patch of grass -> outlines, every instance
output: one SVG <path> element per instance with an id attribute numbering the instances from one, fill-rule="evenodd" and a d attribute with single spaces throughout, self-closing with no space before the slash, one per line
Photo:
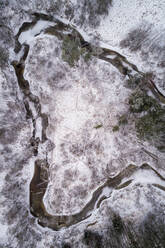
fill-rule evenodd
<path id="1" fill-rule="evenodd" d="M 128 123 L 128 119 L 127 114 L 123 114 L 123 115 L 119 117 L 118 124 L 112 127 L 112 131 L 115 132 L 119 131 L 120 127 L 120 126 L 125 125 Z"/>
<path id="2" fill-rule="evenodd" d="M 70 35 L 66 35 L 64 38 L 62 46 L 62 59 L 66 62 L 72 67 L 76 65 L 76 64 L 80 58 L 81 57 L 83 57 L 85 62 L 87 62 L 91 59 L 91 55 L 92 55 L 85 47 L 81 47 L 81 46 L 80 42 L 79 37 L 74 36 Z"/>

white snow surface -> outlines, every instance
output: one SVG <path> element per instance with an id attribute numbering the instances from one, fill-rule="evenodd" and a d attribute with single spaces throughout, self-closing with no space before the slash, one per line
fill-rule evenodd
<path id="1" fill-rule="evenodd" d="M 42 111 L 48 115 L 49 119 L 49 126 L 47 130 L 48 137 L 54 142 L 55 146 L 50 158 L 51 169 L 49 186 L 44 197 L 44 203 L 49 213 L 54 214 L 70 214 L 80 211 L 90 199 L 93 191 L 106 180 L 107 176 L 114 176 L 123 169 L 130 163 L 134 163 L 139 166 L 144 162 L 149 162 L 155 166 L 154 161 L 150 156 L 146 158 L 146 154 L 141 151 L 142 146 L 137 139 L 135 131 L 131 131 L 132 127 L 121 128 L 117 133 L 112 131 L 113 126 L 117 124 L 118 117 L 126 111 L 128 107 L 126 103 L 127 98 L 130 93 L 123 85 L 124 77 L 110 64 L 94 59 L 86 66 L 81 59 L 76 67 L 72 68 L 61 60 L 61 54 L 60 49 L 61 43 L 57 38 L 47 35 L 36 36 L 31 43 L 31 47 L 25 69 L 25 78 L 29 80 L 32 93 L 39 96 L 42 106 Z"/>
<path id="2" fill-rule="evenodd" d="M 164 66 L 160 66 L 164 60 L 164 54 L 163 50 L 165 37 L 165 1 L 153 0 L 155 1 L 145 0 L 146 1 L 140 0 L 127 1 L 123 0 L 113 0 L 113 5 L 109 10 L 109 15 L 102 19 L 101 23 L 96 30 L 91 30 L 87 28 L 88 34 L 95 35 L 99 41 L 101 46 L 108 48 L 113 49 L 117 51 L 121 54 L 125 56 L 131 63 L 135 64 L 140 71 L 144 72 L 153 72 L 155 76 L 154 81 L 162 93 L 165 94 L 164 77 Z M 132 51 L 129 49 L 121 46 L 121 41 L 127 38 L 129 33 L 135 30 L 145 30 L 148 29 L 147 37 L 143 40 L 142 44 L 141 49 L 136 51 Z M 134 41 L 132 39 L 132 44 Z"/>
<path id="3" fill-rule="evenodd" d="M 110 46 L 114 47 L 118 47 L 120 41 L 133 29 L 143 22 L 152 24 L 154 28 L 160 29 L 164 28 L 165 14 L 165 1 L 154 0 L 135 0 L 131 1 L 127 0 L 114 0 L 112 6 L 109 11 L 109 15 L 103 19 L 100 25 L 97 29 L 97 31 L 100 35 L 103 40 L 107 42 Z"/>
<path id="4" fill-rule="evenodd" d="M 21 44 L 25 43 L 30 44 L 30 43 L 34 38 L 37 35 L 43 30 L 48 27 L 53 25 L 55 24 L 49 21 L 39 20 L 32 28 L 28 30 L 21 33 L 19 37 L 19 41 Z"/>
<path id="5" fill-rule="evenodd" d="M 29 80 L 32 93 L 39 96 L 42 106 L 42 112 L 47 114 L 49 118 L 49 126 L 47 130 L 47 136 L 55 142 L 55 148 L 49 157 L 51 165 L 50 181 L 44 199 L 44 203 L 48 211 L 53 214 L 72 214 L 81 210 L 90 199 L 93 192 L 110 176 L 115 176 L 129 164 L 133 163 L 140 166 L 145 161 L 165 175 L 164 170 L 156 160 L 142 151 L 144 147 L 159 156 L 158 151 L 145 142 L 143 143 L 137 139 L 134 127 L 128 125 L 117 133 L 112 133 L 112 127 L 117 124 L 118 116 L 123 114 L 128 107 L 126 100 L 130 92 L 123 87 L 123 78 L 115 68 L 104 62 L 93 60 L 88 67 L 81 60 L 77 68 L 71 68 L 65 63 L 61 61 L 60 41 L 53 37 L 44 35 L 37 36 L 44 28 L 55 24 L 45 21 L 39 21 L 33 28 L 21 34 L 18 41 L 27 43 L 31 46 L 25 69 L 25 78 Z M 152 25 L 151 37 L 156 36 L 153 41 L 162 45 L 164 41 L 165 1 L 135 0 L 131 1 L 115 0 L 108 16 L 103 19 L 100 26 L 95 30 L 79 30 L 87 40 L 93 39 L 93 35 L 98 35 L 101 46 L 113 49 L 123 54 L 143 71 L 154 70 L 160 75 L 160 81 L 163 76 L 163 70 L 157 68 L 157 58 L 148 52 L 148 60 L 144 61 L 139 52 L 131 52 L 127 49 L 122 49 L 119 45 L 120 41 L 126 37 L 129 32 L 144 22 Z M 164 186 L 164 182 L 152 171 L 141 170 L 131 176 L 133 182 L 126 188 L 111 192 L 111 188 L 104 188 L 101 196 L 105 195 L 110 198 L 102 202 L 99 211 L 95 211 L 92 217 L 83 225 L 60 231 L 56 239 L 70 238 L 74 231 L 86 228 L 86 223 L 97 220 L 104 226 L 103 220 L 99 221 L 103 216 L 107 218 L 107 214 L 110 208 L 118 211 L 121 217 L 140 222 L 148 212 L 152 210 L 154 201 L 158 204 L 164 204 L 164 191 L 147 186 L 155 183 Z M 25 190 L 21 196 L 23 201 L 28 205 L 29 198 L 28 193 L 30 179 L 32 178 L 34 166 L 34 157 L 29 164 L 24 167 L 24 175 L 18 176 L 26 181 Z M 14 156 L 22 153 L 22 148 L 26 145 L 31 132 L 29 124 L 20 133 L 16 144 L 9 146 L 14 148 Z M 41 229 L 34 227 L 42 233 L 42 239 L 37 247 L 48 247 L 52 241 L 54 236 L 49 229 Z M 1 106 L 4 110 L 12 99 L 5 97 L 2 93 L 2 82 L 4 85 L 4 79 L 1 73 L 0 78 L 0 96 Z M 7 225 L 3 225 L 0 237 L 6 241 Z M 37 136 L 41 138 L 41 120 L 37 119 Z M 40 146 L 38 158 L 42 158 L 46 155 L 44 148 Z M 1 180 L 0 188 L 2 188 L 5 174 L 1 173 Z M 17 17 L 17 29 L 20 18 Z M 75 237 L 79 240 L 79 236 L 76 232 Z M 1 216 L 3 216 L 3 208 L 1 208 Z M 1 124 L 5 124 L 2 117 Z M 11 123 L 5 123 L 10 127 Z M 13 247 L 17 246 L 13 241 Z M 102 126 L 97 129 L 98 124 Z"/>

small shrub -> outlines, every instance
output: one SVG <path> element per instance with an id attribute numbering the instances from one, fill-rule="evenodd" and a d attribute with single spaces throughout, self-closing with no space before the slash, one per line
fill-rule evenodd
<path id="1" fill-rule="evenodd" d="M 121 233 L 123 230 L 123 223 L 121 217 L 117 214 L 116 213 L 112 219 L 113 226 L 115 230 L 117 233 Z"/>
<path id="2" fill-rule="evenodd" d="M 3 68 L 8 64 L 9 56 L 9 54 L 7 50 L 1 47 L 0 48 L 0 67 Z"/>
<path id="3" fill-rule="evenodd" d="M 102 246 L 102 236 L 100 235 L 96 232 L 94 232 L 86 230 L 84 234 L 84 239 L 83 239 L 85 244 L 89 247 L 92 248 L 90 247 L 97 248 L 101 248 Z"/>
<path id="4" fill-rule="evenodd" d="M 135 89 L 139 86 L 141 81 L 141 76 L 140 78 L 139 74 L 135 74 L 135 75 L 127 80 L 126 81 L 124 86 L 127 88 L 135 90 L 133 89 Z"/>
<path id="5" fill-rule="evenodd" d="M 62 243 L 62 248 L 71 248 L 71 245 L 68 243 Z"/>
<path id="6" fill-rule="evenodd" d="M 142 46 L 149 36 L 150 32 L 150 26 L 145 24 L 143 24 L 138 27 L 138 28 L 133 30 L 129 33 L 128 33 L 127 37 L 120 42 L 120 46 L 123 48 L 128 48 L 132 51 L 136 51 L 141 49 Z"/>
<path id="7" fill-rule="evenodd" d="M 80 7 L 81 9 L 81 13 L 78 21 L 80 25 L 87 24 L 91 26 L 91 27 L 95 27 L 99 25 L 100 21 L 100 16 L 103 16 L 108 15 L 109 11 L 109 8 L 112 4 L 112 0 L 82 0 L 81 3 Z"/>
<path id="8" fill-rule="evenodd" d="M 0 9 L 2 9 L 9 5 L 9 1 L 7 0 L 3 1 L 5 0 L 1 0 L 0 5 Z"/>
<path id="9" fill-rule="evenodd" d="M 117 125 L 113 126 L 112 132 L 113 131 L 114 132 L 119 131 L 119 127 L 120 126 Z"/>
<path id="10" fill-rule="evenodd" d="M 126 114 L 123 114 L 123 115 L 119 117 L 119 125 L 126 125 L 128 123 L 128 119 L 126 118 L 128 118 Z"/>
<path id="11" fill-rule="evenodd" d="M 98 129 L 104 126 L 101 124 L 99 124 L 97 125 L 93 128 Z"/>

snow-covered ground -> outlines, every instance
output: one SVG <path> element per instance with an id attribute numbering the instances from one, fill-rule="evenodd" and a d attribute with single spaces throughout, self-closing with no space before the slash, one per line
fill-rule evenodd
<path id="1" fill-rule="evenodd" d="M 62 241 L 66 240 L 72 243 L 72 247 L 86 247 L 85 243 L 79 244 L 85 230 L 91 225 L 91 230 L 104 232 L 111 210 L 118 213 L 124 220 L 133 222 L 137 224 L 142 222 L 149 212 L 156 211 L 164 211 L 164 193 L 165 181 L 152 170 L 139 170 L 132 174 L 124 177 L 116 188 L 104 188 L 98 200 L 105 196 L 109 197 L 100 204 L 99 209 L 95 210 L 90 218 L 67 229 L 63 229 L 57 233 L 48 229 L 44 229 L 37 224 L 35 218 L 31 216 L 29 208 L 29 185 L 34 172 L 34 160 L 43 159 L 46 155 L 50 165 L 48 186 L 43 201 L 48 212 L 53 215 L 69 215 L 81 211 L 91 198 L 92 194 L 110 177 L 115 177 L 130 164 L 134 164 L 139 167 L 144 163 L 147 163 L 158 171 L 164 177 L 165 173 L 163 166 L 165 157 L 148 143 L 140 141 L 136 136 L 135 128 L 132 123 L 121 127 L 118 132 L 113 132 L 113 127 L 118 124 L 118 118 L 128 110 L 128 96 L 132 92 L 124 87 L 125 77 L 114 67 L 110 64 L 94 58 L 87 64 L 81 58 L 75 67 L 71 68 L 67 63 L 62 60 L 61 53 L 62 41 L 53 36 L 44 34 L 43 29 L 55 23 L 41 20 L 32 28 L 20 34 L 19 40 L 21 44 L 26 43 L 30 45 L 30 49 L 25 65 L 24 78 L 29 81 L 31 92 L 40 99 L 42 112 L 48 116 L 49 123 L 46 133 L 48 138 L 53 142 L 55 147 L 50 153 L 47 149 L 47 143 L 39 145 L 37 158 L 33 156 L 30 145 L 30 140 L 32 132 L 32 120 L 26 120 L 26 115 L 23 103 L 23 95 L 16 84 L 16 78 L 12 69 L 7 70 L 0 75 L 0 97 L 2 113 L 1 118 L 1 133 L 8 128 L 1 142 L 2 165 L 0 189 L 4 195 L 0 200 L 2 204 L 1 213 L 1 221 L 4 225 L 0 234 L 2 247 L 50 247 L 54 242 L 56 247 L 62 247 Z M 156 43 L 160 50 L 163 49 L 165 14 L 165 1 L 134 0 L 134 1 L 115 0 L 109 10 L 109 15 L 102 18 L 100 25 L 96 29 L 76 27 L 86 40 L 96 43 L 103 47 L 113 49 L 123 55 L 143 72 L 154 71 L 158 85 L 163 90 L 164 67 L 159 66 L 164 56 L 156 53 Z M 132 30 L 138 29 L 149 28 L 149 33 L 142 43 L 140 48 L 133 52 L 129 46 L 123 47 L 122 42 Z M 42 135 L 42 123 L 41 118 L 37 116 L 33 103 L 29 103 L 36 121 L 36 135 L 41 141 Z M 12 26 L 14 35 L 21 24 L 28 19 L 27 15 L 21 16 L 22 20 L 19 24 L 19 11 L 12 22 Z M 15 55 L 12 51 L 9 58 L 17 59 L 21 54 Z M 133 180 L 127 187 L 119 188 L 129 180 Z M 12 108 L 15 118 L 10 117 Z M 18 127 L 12 130 L 13 122 Z M 29 2 L 30 8 L 37 6 Z M 77 1 L 72 1 L 72 6 L 76 5 Z M 9 82 L 8 91 L 5 89 Z M 60 16 L 61 21 L 65 16 Z M 143 54 L 145 49 L 148 54 Z M 10 8 L 10 3 L 6 10 Z"/>
<path id="2" fill-rule="evenodd" d="M 146 155 L 142 150 L 143 146 L 150 149 L 148 144 L 140 144 L 136 136 L 135 130 L 128 126 L 116 133 L 112 130 L 118 121 L 118 117 L 122 115 L 128 108 L 126 102 L 130 92 L 124 86 L 123 82 L 124 78 L 113 66 L 101 61 L 93 59 L 87 67 L 82 60 L 79 62 L 78 67 L 70 68 L 65 62 L 61 61 L 61 54 L 60 50 L 61 42 L 54 37 L 47 35 L 42 35 L 33 39 L 25 69 L 25 78 L 29 80 L 32 92 L 41 99 L 42 109 L 49 117 L 49 126 L 47 132 L 48 137 L 54 142 L 55 147 L 51 154 L 50 162 L 51 166 L 49 185 L 43 201 L 47 207 L 48 212 L 52 214 L 72 214 L 80 211 L 90 199 L 93 192 L 99 185 L 105 181 L 108 176 L 113 175 L 125 168 L 132 162 L 139 166 L 144 162 L 150 162 L 153 166 L 157 166 L 152 158 Z"/>
<path id="3" fill-rule="evenodd" d="M 124 39 L 127 34 L 133 29 L 136 29 L 140 24 L 144 23 L 144 25 L 147 23 L 153 26 L 152 27 L 160 30 L 164 29 L 164 25 L 165 17 L 164 13 L 165 5 L 165 1 L 153 0 L 155 1 L 145 0 L 146 1 L 140 0 L 127 1 L 123 0 L 117 0 L 113 2 L 113 7 L 109 10 L 109 14 L 107 17 L 103 18 L 101 23 L 97 30 L 101 38 L 108 44 L 113 47 L 117 47 L 118 48 L 120 41 Z"/>
<path id="4" fill-rule="evenodd" d="M 164 77 L 164 68 L 163 64 L 164 58 L 164 43 L 165 37 L 164 33 L 165 29 L 164 22 L 165 24 L 165 16 L 164 12 L 165 8 L 165 0 L 160 1 L 158 0 L 153 1 L 147 0 L 144 1 L 140 0 L 129 1 L 121 0 L 117 0 L 113 2 L 113 7 L 109 11 L 109 15 L 103 18 L 99 26 L 94 32 L 99 37 L 100 43 L 103 46 L 108 47 L 117 51 L 127 57 L 128 60 L 136 65 L 138 69 L 144 72 L 152 71 L 155 75 L 155 80 L 158 86 L 165 94 Z M 131 48 L 134 43 L 138 45 L 140 42 L 140 49 L 136 48 L 132 51 L 129 49 L 129 45 L 125 47 L 121 45 L 123 40 L 128 39 L 129 41 L 129 34 L 134 32 L 132 39 L 129 43 Z M 141 37 L 141 33 L 145 32 L 144 33 L 144 37 Z"/>

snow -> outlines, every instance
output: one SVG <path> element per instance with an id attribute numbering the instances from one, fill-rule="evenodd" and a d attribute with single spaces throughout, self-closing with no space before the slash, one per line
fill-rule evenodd
<path id="1" fill-rule="evenodd" d="M 134 176 L 133 174 L 134 181 L 132 182 L 135 184 L 139 183 L 146 184 L 159 184 L 163 186 L 165 186 L 165 181 L 160 179 L 156 174 L 155 172 L 146 170 L 140 170 L 136 172 Z"/>
<path id="2" fill-rule="evenodd" d="M 112 190 L 110 187 L 104 187 L 102 193 L 103 196 L 110 197 L 110 194 Z"/>
<path id="3" fill-rule="evenodd" d="M 41 141 L 42 139 L 42 127 L 41 129 L 42 125 L 42 121 L 41 118 L 37 118 L 36 123 L 36 131 L 37 131 L 35 135 L 35 136 L 40 138 Z"/>
<path id="4" fill-rule="evenodd" d="M 30 44 L 30 43 L 34 38 L 37 35 L 43 30 L 48 27 L 51 26 L 55 25 L 54 24 L 54 23 L 49 21 L 39 20 L 32 28 L 28 30 L 21 33 L 19 37 L 19 41 L 21 44 L 25 43 Z"/>
<path id="5" fill-rule="evenodd" d="M 164 21 L 165 17 L 164 13 L 165 9 L 165 1 L 153 0 L 155 1 L 145 0 L 146 1 L 140 0 L 136 0 L 132 1 L 126 0 L 114 0 L 112 6 L 109 11 L 109 15 L 103 19 L 100 25 L 97 29 L 97 32 L 101 35 L 101 39 L 108 44 L 113 47 L 118 47 L 119 43 L 125 36 L 130 30 L 136 28 L 139 24 L 143 23 L 148 23 L 152 24 L 156 29 L 164 27 Z"/>
<path id="6" fill-rule="evenodd" d="M 91 105 L 87 105 L 85 99 L 83 99 L 82 92 L 83 88 L 77 84 L 75 87 L 70 90 L 66 92 L 63 92 L 57 96 L 56 103 L 56 110 L 57 115 L 61 117 L 60 123 L 59 124 L 55 132 L 54 141 L 55 144 L 57 144 L 59 139 L 64 139 L 65 141 L 65 137 L 71 132 L 72 132 L 78 137 L 80 135 L 81 129 L 90 118 L 91 120 L 95 112 L 94 109 L 95 108 Z M 60 155 L 58 148 L 57 147 L 54 155 L 53 153 L 53 161 L 58 160 L 58 159 Z M 84 95 L 85 95 L 89 94 L 89 90 L 85 90 Z"/>
<path id="7" fill-rule="evenodd" d="M 60 53 L 61 43 L 54 37 L 42 34 L 37 36 L 43 29 L 55 23 L 40 20 L 34 27 L 22 33 L 19 38 L 21 44 L 26 43 L 30 44 L 30 51 L 25 66 L 25 77 L 30 83 L 30 90 L 39 97 L 42 107 L 42 113 L 46 113 L 49 119 L 49 126 L 47 130 L 47 135 L 55 144 L 55 149 L 49 154 L 50 170 L 50 181 L 44 199 L 44 204 L 48 212 L 52 214 L 74 214 L 81 210 L 91 198 L 93 192 L 104 183 L 107 178 L 118 174 L 131 163 L 139 166 L 146 161 L 163 175 L 164 171 L 163 164 L 164 160 L 160 163 L 142 151 L 143 147 L 155 153 L 160 159 L 160 154 L 147 143 L 143 143 L 138 140 L 133 126 L 122 127 L 117 133 L 112 133 L 112 127 L 117 124 L 118 116 L 122 115 L 128 108 L 126 100 L 130 92 L 123 87 L 124 77 L 111 65 L 102 61 L 93 60 L 87 67 L 81 60 L 76 68 L 71 68 L 61 60 Z M 134 1 L 115 0 L 109 12 L 109 16 L 103 19 L 100 26 L 95 30 L 77 28 L 87 41 L 91 41 L 96 33 L 100 36 L 100 46 L 116 50 L 135 64 L 144 72 L 150 69 L 155 69 L 156 59 L 149 54 L 153 65 L 143 61 L 139 53 L 134 53 L 119 47 L 120 41 L 125 38 L 131 30 L 138 27 L 142 22 L 152 24 L 153 28 L 151 35 L 153 42 L 161 42 L 161 47 L 163 39 L 165 1 L 134 0 Z M 122 180 L 121 184 L 131 179 L 133 180 L 129 186 L 119 190 L 105 187 L 96 203 L 96 205 L 103 195 L 109 198 L 101 203 L 99 210 L 94 210 L 91 217 L 87 220 L 66 230 L 62 230 L 57 234 L 46 228 L 44 230 L 36 225 L 34 228 L 41 233 L 43 238 L 37 247 L 44 247 L 49 246 L 55 236 L 61 241 L 64 236 L 70 238 L 74 231 L 82 233 L 86 227 L 86 223 L 98 221 L 101 228 L 105 225 L 100 220 L 103 216 L 107 219 L 107 214 L 103 207 L 119 212 L 120 216 L 131 220 L 140 221 L 154 206 L 149 197 L 153 196 L 158 202 L 163 203 L 164 199 L 164 192 L 158 189 L 150 191 L 153 183 L 165 186 L 165 182 L 158 177 L 152 170 L 145 170 L 139 169 L 132 175 Z M 29 202 L 29 184 L 34 172 L 34 162 L 36 158 L 32 158 L 22 169 L 19 179 L 25 181 L 25 189 L 21 197 L 26 206 Z M 13 148 L 13 154 L 22 154 L 23 148 L 28 147 L 32 129 L 28 123 L 21 131 L 16 143 L 9 145 Z M 36 136 L 41 139 L 42 127 L 41 119 L 38 118 L 36 124 Z M 40 145 L 37 159 L 45 157 L 47 143 Z M 12 99 L 7 98 L 0 94 L 1 106 L 4 110 Z M 5 243 L 8 226 L 2 225 L 0 237 Z M 2 83 L 5 79 L 1 73 L 0 78 L 0 92 L 3 91 Z M 0 190 L 2 187 L 6 172 L 1 174 Z M 64 72 L 64 78 L 59 78 L 54 72 Z M 36 114 L 33 104 L 31 106 L 35 118 Z M 2 217 L 6 206 L 0 210 Z M 48 62 L 52 62 L 52 67 L 48 67 Z M 116 55 L 112 55 L 108 58 L 114 59 Z M 14 58 L 13 54 L 10 50 L 10 57 Z M 15 58 L 21 57 L 21 52 Z M 102 125 L 98 130 L 97 125 Z M 163 73 L 161 69 L 157 73 Z M 12 123 L 6 123 L 9 127 Z M 80 234 L 76 235 L 79 240 Z M 54 51 L 60 50 L 58 54 Z M 64 23 L 69 23 L 66 19 Z M 72 0 L 73 4 L 77 2 Z"/>
<path id="8" fill-rule="evenodd" d="M 136 185 L 140 184 L 145 185 L 151 184 L 149 185 L 155 184 L 162 185 L 160 186 L 165 186 L 165 180 L 161 179 L 152 169 L 142 169 L 140 168 L 129 177 L 126 176 L 124 179 L 123 178 L 119 186 L 123 184 L 124 183 L 125 183 L 130 180 L 132 180 L 131 184 L 129 185 Z"/>
<path id="9" fill-rule="evenodd" d="M 0 228 L 1 232 L 0 233 L 0 238 L 1 244 L 3 244 L 7 243 L 8 240 L 7 235 L 8 225 L 4 225 L 4 222 L 2 225 L 0 222 Z M 3 208 L 2 210 L 4 210 Z"/>
<path id="10" fill-rule="evenodd" d="M 141 146 L 136 138 L 136 133 L 130 132 L 128 136 L 123 136 L 122 132 L 112 133 L 112 127 L 117 124 L 117 117 L 123 114 L 127 109 L 125 102 L 130 91 L 123 87 L 123 78 L 115 68 L 109 64 L 102 61 L 94 61 L 87 67 L 80 61 L 78 67 L 71 68 L 65 63 L 61 61 L 59 55 L 54 53 L 61 44 L 55 37 L 42 34 L 34 39 L 31 43 L 31 47 L 25 69 L 25 78 L 30 81 L 31 89 L 32 93 L 40 97 L 42 108 L 42 112 L 49 116 L 49 127 L 47 130 L 47 135 L 55 143 L 55 149 L 52 151 L 50 163 L 52 164 L 51 169 L 50 182 L 44 197 L 44 203 L 48 212 L 52 214 L 72 214 L 80 211 L 90 199 L 92 194 L 102 182 L 104 182 L 106 176 L 114 176 L 131 163 L 139 165 L 146 161 L 146 154 L 140 152 Z M 58 86 L 56 80 L 57 75 L 51 70 L 56 67 L 56 72 L 61 72 L 65 75 L 58 82 Z M 71 173 L 69 178 L 64 178 L 68 170 Z M 83 198 L 79 197 L 80 194 L 79 190 L 84 194 Z M 147 161 L 153 163 L 152 159 L 148 157 Z M 40 124 L 37 124 L 37 129 L 40 130 Z M 42 66 L 43 57 L 46 60 Z M 102 125 L 102 127 L 97 129 L 97 125 Z M 48 66 L 50 60 L 52 65 Z M 90 165 L 88 161 L 92 161 Z M 62 85 L 62 88 L 58 87 Z"/>

